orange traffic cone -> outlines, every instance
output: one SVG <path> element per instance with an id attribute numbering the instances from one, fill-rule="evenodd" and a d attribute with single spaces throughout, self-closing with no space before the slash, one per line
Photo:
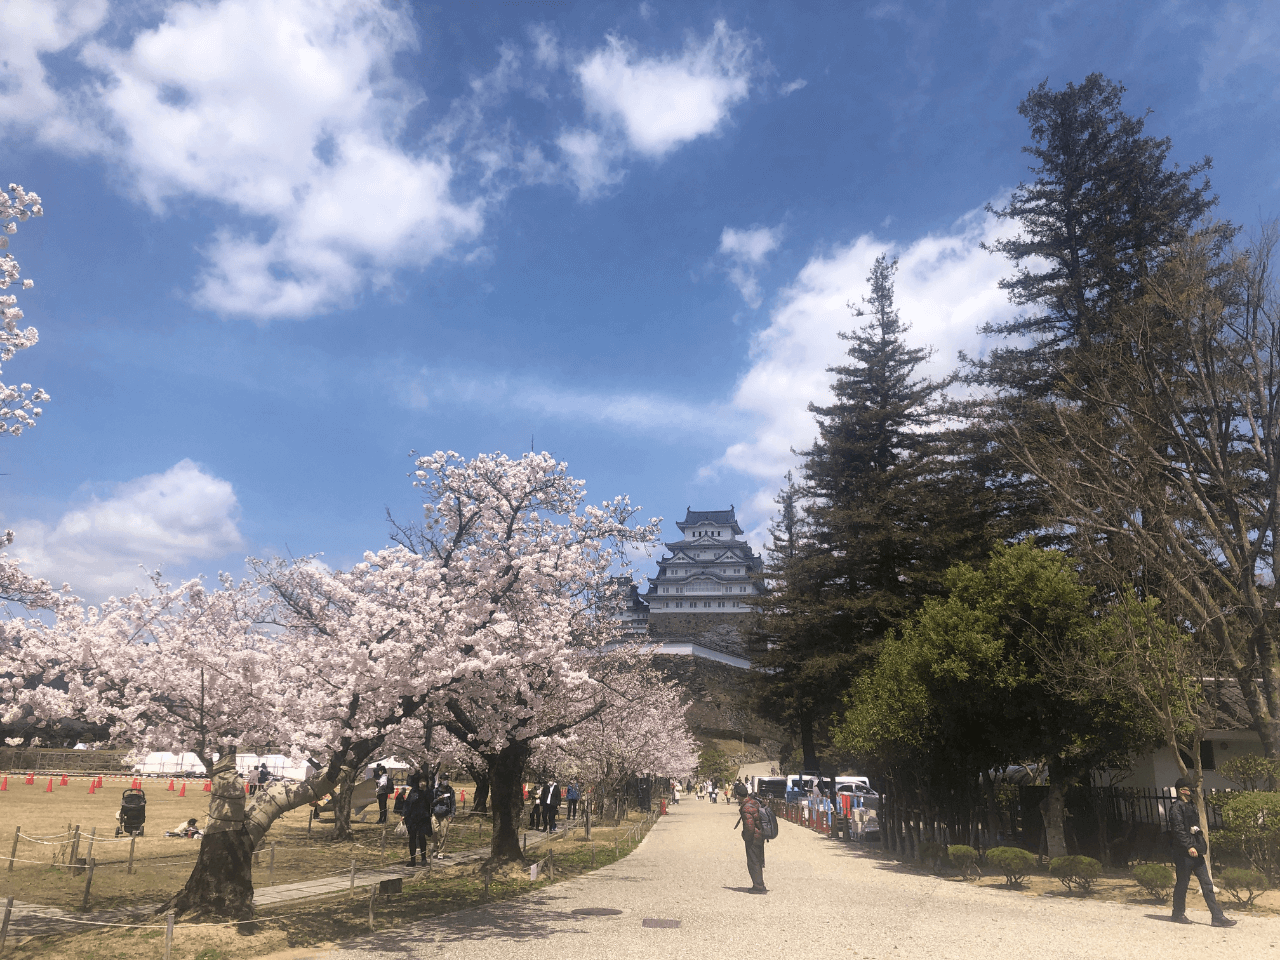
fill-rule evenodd
<path id="1" fill-rule="evenodd" d="M 203 787 L 203 792 L 211 792 L 211 781 L 206 780 Z"/>
<path id="2" fill-rule="evenodd" d="M 53 779 L 51 776 L 48 780 L 46 791 L 48 793 L 53 791 Z"/>
<path id="3" fill-rule="evenodd" d="M 96 790 L 96 781 L 91 781 L 89 788 L 89 795 L 94 795 Z"/>
<path id="4" fill-rule="evenodd" d="M 140 789 L 140 781 L 138 778 L 134 778 L 131 785 L 131 789 Z"/>
<path id="5" fill-rule="evenodd" d="M 246 795 L 248 795 L 250 791 L 249 790 L 249 785 L 246 783 L 244 786 L 244 791 Z"/>
<path id="6" fill-rule="evenodd" d="M 175 788 L 175 783 L 174 779 L 171 779 L 169 784 L 167 788 L 168 791 L 173 791 Z"/>
<path id="7" fill-rule="evenodd" d="M 63 774 L 60 781 L 59 786 L 68 786 L 68 778 L 66 774 Z"/>
<path id="8" fill-rule="evenodd" d="M 102 788 L 104 784 L 102 775 L 97 776 L 96 787 L 98 788 Z"/>
<path id="9" fill-rule="evenodd" d="M 0 791 L 7 791 L 7 775 L 3 777 L 3 781 L 0 785 Z"/>
<path id="10" fill-rule="evenodd" d="M 185 797 L 186 787 L 186 783 L 184 780 L 178 795 L 181 799 L 181 797 Z"/>
<path id="11" fill-rule="evenodd" d="M 26 776 L 25 783 L 27 785 L 32 785 L 34 782 L 34 774 L 30 773 Z"/>

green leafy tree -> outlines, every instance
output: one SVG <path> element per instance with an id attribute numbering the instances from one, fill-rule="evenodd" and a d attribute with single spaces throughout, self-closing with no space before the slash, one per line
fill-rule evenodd
<path id="1" fill-rule="evenodd" d="M 874 670 L 856 682 L 836 739 L 856 753 L 895 768 L 920 764 L 930 789 L 972 787 L 982 771 L 1014 763 L 1042 761 L 1048 764 L 1050 792 L 1042 807 L 1050 857 L 1066 855 L 1063 826 L 1065 791 L 1098 765 L 1121 762 L 1133 748 L 1150 743 L 1152 732 L 1128 704 L 1103 692 L 1062 694 L 1040 667 L 1046 646 L 1072 642 L 1091 628 L 1093 610 L 1089 588 L 1082 584 L 1067 555 L 1023 542 L 1011 547 L 997 546 L 984 568 L 961 562 L 947 571 L 947 596 L 930 599 L 883 649 Z"/>

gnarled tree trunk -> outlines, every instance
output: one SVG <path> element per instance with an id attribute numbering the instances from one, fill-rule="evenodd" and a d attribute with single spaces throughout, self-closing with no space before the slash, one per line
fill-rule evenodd
<path id="1" fill-rule="evenodd" d="M 526 763 L 531 753 L 528 743 L 524 741 L 512 741 L 497 754 L 483 754 L 489 773 L 490 781 L 493 830 L 490 861 L 523 860 L 523 853 L 520 844 L 519 830 L 523 807 L 523 778 Z"/>
<path id="2" fill-rule="evenodd" d="M 302 783 L 281 782 L 260 788 L 251 803 L 246 802 L 243 780 L 237 775 L 235 753 L 229 753 L 214 763 L 208 821 L 195 866 L 183 890 L 160 909 L 182 914 L 193 913 L 247 920 L 253 917 L 252 853 L 273 822 L 286 812 L 318 798 L 331 789 L 331 781 L 322 776 Z"/>

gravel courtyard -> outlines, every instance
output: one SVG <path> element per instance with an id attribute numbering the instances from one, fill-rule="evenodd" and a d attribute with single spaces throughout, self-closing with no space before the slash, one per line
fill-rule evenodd
<path id="1" fill-rule="evenodd" d="M 613 866 L 528 896 L 363 938 L 336 948 L 288 952 L 292 959 L 467 956 L 468 960 L 544 960 L 547 956 L 650 960 L 654 956 L 718 956 L 727 947 L 736 956 L 808 956 L 816 949 L 851 958 L 982 958 L 1031 955 L 1049 958 L 1142 958 L 1185 956 L 1238 959 L 1280 956 L 1280 919 L 1243 917 L 1234 929 L 1212 929 L 1202 901 L 1190 900 L 1195 927 L 1168 923 L 1166 908 L 1020 894 L 917 875 L 783 821 L 779 838 L 767 845 L 766 896 L 751 896 L 741 843 L 734 828 L 736 805 L 711 805 L 693 799 L 671 809 L 633 854 Z M 622 912 L 604 916 L 576 914 L 575 909 L 606 908 Z"/>

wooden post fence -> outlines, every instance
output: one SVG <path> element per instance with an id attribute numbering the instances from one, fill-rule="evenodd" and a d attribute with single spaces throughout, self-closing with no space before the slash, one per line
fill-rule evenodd
<path id="1" fill-rule="evenodd" d="M 131 835 L 128 864 L 127 869 L 127 874 L 132 875 L 134 871 L 134 862 L 136 842 L 136 835 Z"/>
<path id="2" fill-rule="evenodd" d="M 164 951 L 164 960 L 172 960 L 172 944 L 175 919 L 175 911 L 169 911 L 166 920 L 166 929 Z"/>
<path id="3" fill-rule="evenodd" d="M 0 923 L 0 951 L 3 951 L 11 918 L 12 910 L 15 898 L 12 895 L 7 898 L 3 919 Z"/>
<path id="4" fill-rule="evenodd" d="M 14 836 L 7 872 L 13 872 L 21 827 L 16 825 L 14 832 Z"/>
<path id="5" fill-rule="evenodd" d="M 96 859 L 91 856 L 88 860 L 88 866 L 84 892 L 81 908 L 81 912 L 87 912 L 89 903 L 91 887 L 96 863 Z"/>

